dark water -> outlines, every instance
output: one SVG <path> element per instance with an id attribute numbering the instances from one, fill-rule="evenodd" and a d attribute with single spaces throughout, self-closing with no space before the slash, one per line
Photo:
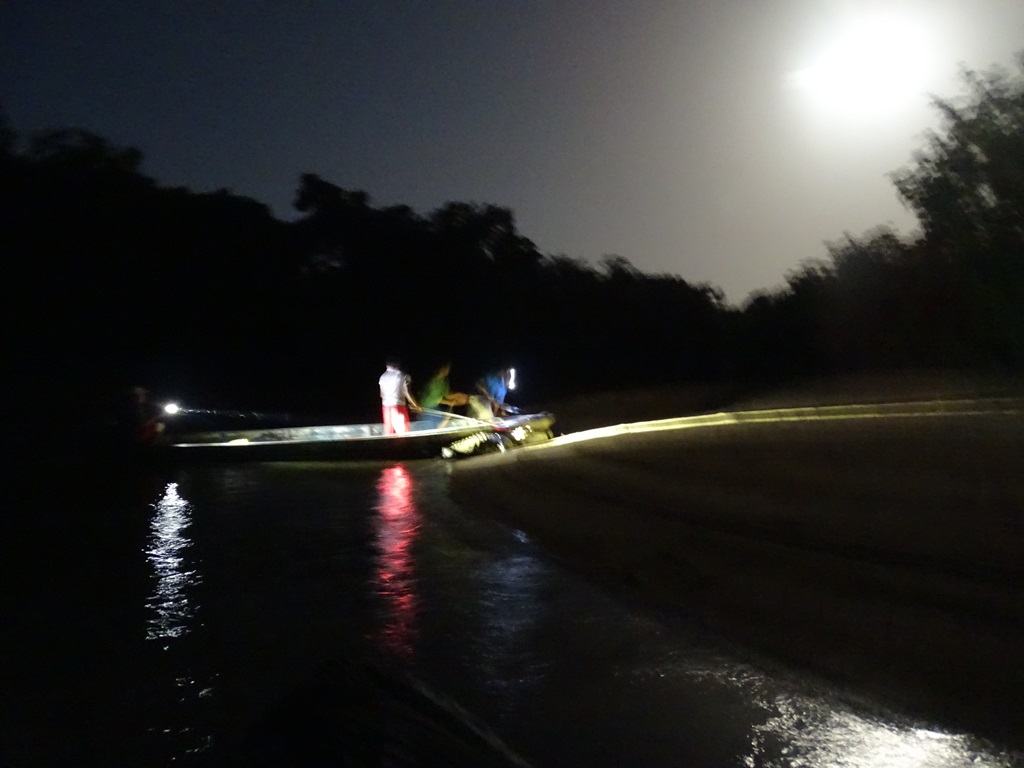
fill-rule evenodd
<path id="1" fill-rule="evenodd" d="M 302 752 L 268 758 L 267 745 L 323 743 L 342 754 L 369 753 L 374 727 L 405 722 L 397 707 L 367 707 L 393 693 L 392 681 L 403 680 L 450 706 L 451 721 L 433 725 L 436 754 L 422 763 L 445 765 L 445 731 L 455 733 L 468 720 L 488 729 L 533 766 L 1011 766 L 1024 761 L 976 738 L 885 712 L 794 673 L 760 664 L 689 627 L 684 617 L 654 615 L 569 574 L 532 545 L 527 536 L 453 504 L 447 494 L 446 464 L 428 462 L 403 465 L 268 465 L 191 469 L 162 474 L 57 476 L 18 494 L 3 512 L 4 590 L 0 766 L 114 766 L 209 765 L 265 759 L 267 764 L 307 765 Z M 386 669 L 387 679 L 363 675 L 366 669 Z"/>

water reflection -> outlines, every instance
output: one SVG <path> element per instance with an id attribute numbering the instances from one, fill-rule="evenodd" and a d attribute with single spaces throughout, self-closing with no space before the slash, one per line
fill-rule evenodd
<path id="1" fill-rule="evenodd" d="M 790 682 L 767 676 L 758 668 L 713 655 L 698 662 L 682 660 L 676 669 L 691 677 L 715 680 L 737 690 L 764 714 L 764 719 L 751 725 L 749 750 L 742 756 L 742 764 L 754 768 L 875 768 L 880 765 L 889 768 L 1009 768 L 1020 765 L 1020 754 L 1008 753 L 975 736 L 946 732 L 931 726 L 927 727 L 895 712 L 873 709 L 870 704 L 860 708 L 828 694 L 798 693 Z M 665 667 L 646 667 L 641 673 L 665 675 Z"/>
<path id="2" fill-rule="evenodd" d="M 420 515 L 413 501 L 413 479 L 404 464 L 384 468 L 377 482 L 377 502 L 374 508 L 378 513 L 376 520 L 376 538 L 378 549 L 376 580 L 377 592 L 386 600 L 387 614 L 381 640 L 387 650 L 403 658 L 411 658 L 415 653 L 416 620 L 419 604 L 414 565 L 411 547 L 420 529 Z"/>
<path id="3" fill-rule="evenodd" d="M 478 656 L 485 673 L 484 677 L 489 687 L 496 692 L 525 694 L 529 688 L 542 680 L 548 668 L 538 657 L 534 645 L 536 640 L 535 633 L 545 610 L 539 597 L 547 572 L 546 566 L 531 552 L 518 552 L 488 560 L 477 575 L 482 592 L 479 605 L 485 625 Z"/>
<path id="4" fill-rule="evenodd" d="M 178 483 L 167 483 L 161 498 L 153 505 L 154 513 L 150 523 L 150 535 L 146 554 L 156 579 L 155 591 L 147 598 L 146 607 L 152 612 L 147 621 L 147 639 L 153 640 L 182 637 L 190 631 L 189 625 L 194 615 L 194 607 L 189 602 L 189 592 L 201 581 L 197 570 L 186 568 L 186 555 L 193 542 L 183 534 L 191 524 L 191 505 L 178 494 Z"/>
<path id="5" fill-rule="evenodd" d="M 752 752 L 746 759 L 747 766 L 806 766 L 812 768 L 839 766 L 854 768 L 872 768 L 883 765 L 892 768 L 950 768 L 986 766 L 990 768 L 1007 768 L 1015 764 L 1015 758 L 1006 754 L 993 753 L 973 737 L 948 733 L 870 716 L 807 699 L 779 696 L 773 703 L 774 713 L 761 725 L 755 726 Z"/>

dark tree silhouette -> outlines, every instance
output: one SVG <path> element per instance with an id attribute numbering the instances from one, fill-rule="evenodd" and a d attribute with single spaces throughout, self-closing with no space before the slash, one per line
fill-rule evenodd
<path id="1" fill-rule="evenodd" d="M 946 288 L 963 320 L 963 331 L 973 351 L 963 362 L 1018 367 L 1024 365 L 1024 51 L 1018 57 L 1018 71 L 1014 74 L 998 68 L 983 74 L 967 70 L 962 76 L 968 93 L 960 103 L 938 99 L 934 101 L 944 120 L 944 133 L 931 135 L 927 148 L 916 155 L 914 165 L 895 174 L 896 188 L 921 220 L 927 252 L 940 262 L 935 267 L 948 273 L 951 284 Z"/>
<path id="2" fill-rule="evenodd" d="M 773 295 L 757 294 L 746 305 L 738 339 L 739 368 L 748 372 L 791 371 L 821 372 L 914 366 L 975 367 L 1020 370 L 1024 365 L 1024 55 L 1017 74 L 998 69 L 986 73 L 964 72 L 965 96 L 959 100 L 935 99 L 935 105 L 944 119 L 942 131 L 933 133 L 909 166 L 892 174 L 899 193 L 921 221 L 922 232 L 905 240 L 885 227 L 859 238 L 847 237 L 829 246 L 830 261 L 810 262 L 789 277 L 786 289 Z"/>

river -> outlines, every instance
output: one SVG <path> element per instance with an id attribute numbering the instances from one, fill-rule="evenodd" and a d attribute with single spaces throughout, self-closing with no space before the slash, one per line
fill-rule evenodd
<path id="1" fill-rule="evenodd" d="M 220 765 L 258 753 L 271 735 L 288 732 L 297 744 L 316 742 L 335 750 L 366 755 L 373 744 L 339 740 L 344 718 L 375 728 L 364 708 L 366 686 L 378 684 L 358 670 L 384 668 L 451 706 L 453 724 L 470 717 L 532 766 L 1014 766 L 1024 760 L 979 738 L 888 711 L 803 673 L 775 666 L 692 625 L 685 615 L 660 613 L 590 583 L 552 560 L 523 533 L 459 506 L 449 498 L 447 464 L 431 461 L 402 464 L 269 464 L 125 473 L 56 473 L 45 484 L 26 486 L 6 506 L 3 525 L 4 571 L 0 766 L 121 766 Z"/>

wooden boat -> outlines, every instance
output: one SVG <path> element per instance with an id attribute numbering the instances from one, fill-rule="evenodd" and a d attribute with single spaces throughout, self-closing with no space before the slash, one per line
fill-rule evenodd
<path id="1" fill-rule="evenodd" d="M 259 429 L 212 431 L 171 436 L 160 444 L 151 447 L 155 455 L 177 461 L 238 461 L 399 460 L 443 457 L 448 459 L 511 448 L 550 439 L 553 414 L 544 413 L 515 415 L 486 422 L 462 417 L 453 419 L 450 425 L 440 428 L 432 428 L 414 421 L 411 431 L 401 435 L 384 435 L 382 424 L 306 426 Z"/>

